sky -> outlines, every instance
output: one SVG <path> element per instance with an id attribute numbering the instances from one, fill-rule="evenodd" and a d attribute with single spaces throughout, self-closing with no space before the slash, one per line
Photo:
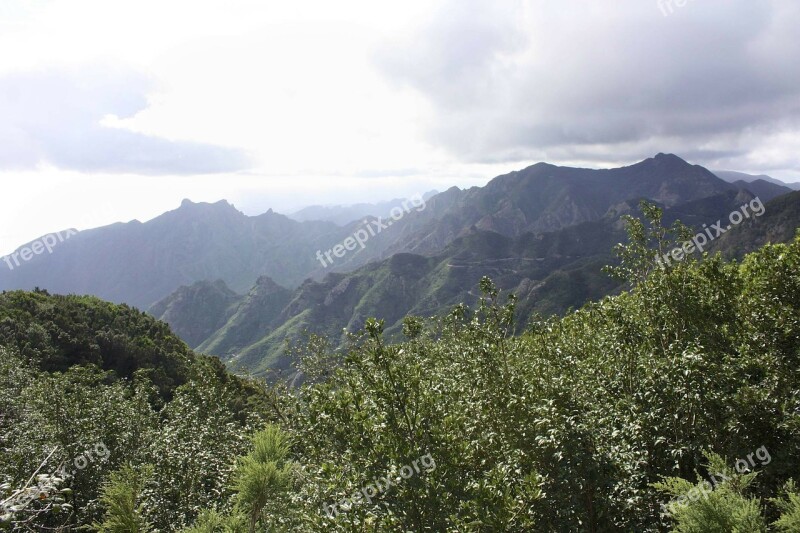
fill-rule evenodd
<path id="1" fill-rule="evenodd" d="M 118 221 L 147 220 L 178 206 L 183 198 L 199 201 L 227 200 L 251 216 L 271 208 L 284 214 L 310 204 L 351 204 L 484 184 L 493 177 L 540 161 L 599 169 L 630 164 L 664 151 L 710 168 L 763 174 L 800 182 L 800 3 L 795 0 L 621 0 L 601 3 L 582 0 L 458 0 L 362 1 L 2 0 L 0 8 L 0 251 L 3 255 L 44 234 L 68 228 L 84 229 Z"/>

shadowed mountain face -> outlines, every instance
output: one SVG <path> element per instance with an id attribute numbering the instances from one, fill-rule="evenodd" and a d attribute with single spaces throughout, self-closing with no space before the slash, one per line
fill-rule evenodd
<path id="1" fill-rule="evenodd" d="M 37 286 L 58 293 L 92 294 L 107 300 L 146 308 L 181 286 L 204 280 L 223 279 L 234 291 L 243 292 L 249 289 L 261 275 L 267 274 L 285 286 L 297 286 L 315 266 L 315 251 L 342 240 L 351 231 L 327 222 L 297 222 L 271 211 L 255 217 L 246 216 L 224 201 L 213 204 L 185 202 L 180 207 L 145 223 L 138 222 L 120 223 L 78 233 L 53 248 L 53 252 L 35 256 L 12 269 L 0 263 L 0 289 L 31 289 Z"/>
<path id="2" fill-rule="evenodd" d="M 428 255 L 440 252 L 456 239 L 475 229 L 490 231 L 512 238 L 527 232 L 538 233 L 557 230 L 581 223 L 601 219 L 612 205 L 634 198 L 645 198 L 667 206 L 672 206 L 739 188 L 720 179 L 703 167 L 691 165 L 675 155 L 659 154 L 654 157 L 630 166 L 616 169 L 598 170 L 563 167 L 542 163 L 495 178 L 485 186 L 462 190 L 454 187 L 428 200 L 424 208 L 413 210 L 371 239 L 367 247 L 343 258 L 327 269 L 318 268 L 313 277 L 318 280 L 329 271 L 346 272 L 370 261 L 384 259 L 396 253 L 410 252 Z"/>
<path id="3" fill-rule="evenodd" d="M 748 182 L 743 180 L 742 179 L 731 183 L 740 188 L 748 190 L 757 196 L 763 201 L 769 201 L 779 196 L 790 193 L 794 190 L 787 186 L 779 185 L 762 179 L 758 179 Z"/>
<path id="4" fill-rule="evenodd" d="M 764 213 L 761 217 L 747 219 L 740 225 L 734 228 L 712 244 L 711 251 L 720 253 L 727 258 L 741 259 L 746 254 L 756 250 L 768 243 L 789 242 L 800 228 L 800 190 L 776 198 L 765 205 Z"/>
<path id="5" fill-rule="evenodd" d="M 415 226 L 413 231 L 406 231 L 387 251 L 410 251 L 418 253 L 430 253 L 440 250 L 455 238 L 474 227 L 512 237 L 528 232 L 538 233 L 557 230 L 580 223 L 601 219 L 612 205 L 634 198 L 645 198 L 669 207 L 690 201 L 719 194 L 736 187 L 721 180 L 702 167 L 691 165 L 674 155 L 659 154 L 654 157 L 628 167 L 606 170 L 579 169 L 539 163 L 528 168 L 495 178 L 483 188 L 473 188 L 465 191 L 432 220 L 417 222 L 416 216 L 400 222 Z"/>
<path id="6" fill-rule="evenodd" d="M 430 256 L 402 253 L 347 273 L 330 274 L 320 281 L 308 280 L 289 295 L 276 291 L 263 297 L 256 288 L 238 307 L 235 317 L 198 348 L 232 361 L 236 365 L 258 372 L 274 369 L 288 370 L 291 362 L 284 350 L 286 339 L 299 339 L 305 330 L 344 341 L 342 330 L 354 331 L 362 328 L 367 317 L 384 318 L 388 337 L 400 335 L 403 317 L 409 314 L 428 316 L 443 313 L 459 303 L 473 304 L 477 298 L 477 285 L 482 276 L 489 275 L 502 290 L 515 293 L 520 298 L 517 306 L 520 328 L 535 314 L 557 314 L 620 290 L 621 286 L 602 272 L 603 266 L 614 262 L 612 247 L 626 238 L 622 214 L 639 216 L 637 199 L 612 205 L 600 220 L 578 224 L 552 232 L 539 233 L 527 232 L 514 238 L 491 231 L 474 228 L 457 238 L 441 252 Z M 663 221 L 667 225 L 678 220 L 696 229 L 724 218 L 755 197 L 748 190 L 728 190 L 723 193 L 691 201 L 665 209 Z M 765 216 L 745 222 L 742 228 L 756 226 L 764 230 L 737 238 L 763 244 L 762 231 L 774 236 L 773 242 L 791 240 L 794 231 L 770 231 L 767 226 L 796 229 L 800 224 L 799 201 L 793 193 L 766 203 Z"/>
<path id="7" fill-rule="evenodd" d="M 326 275 L 347 273 L 374 261 L 384 261 L 401 252 L 432 256 L 448 255 L 452 243 L 481 231 L 513 240 L 525 235 L 559 231 L 581 224 L 604 220 L 610 208 L 633 198 L 647 198 L 670 208 L 740 190 L 701 167 L 691 165 L 676 156 L 661 154 L 631 166 L 606 171 L 560 167 L 542 163 L 494 179 L 484 187 L 465 190 L 452 188 L 408 209 L 402 217 L 384 222 L 383 229 L 371 232 L 363 247 L 358 246 L 323 267 L 316 252 L 326 253 L 359 231 L 366 235 L 365 225 L 374 230 L 379 222 L 371 218 L 341 227 L 331 222 L 299 222 L 271 211 L 258 216 L 246 216 L 224 201 L 213 204 L 185 202 L 180 207 L 143 224 L 135 220 L 77 233 L 55 247 L 51 253 L 41 253 L 11 269 L 0 264 L 0 289 L 31 289 L 38 287 L 60 293 L 87 293 L 109 300 L 147 308 L 182 286 L 190 286 L 199 281 L 221 280 L 229 290 L 243 295 L 263 275 L 291 291 L 307 279 L 322 280 Z M 191 327 L 187 318 L 183 324 L 173 320 L 192 341 L 200 338 L 217 323 L 203 322 Z M 222 309 L 232 297 L 216 294 L 212 307 Z M 192 301 L 191 293 L 185 293 L 181 300 Z"/>

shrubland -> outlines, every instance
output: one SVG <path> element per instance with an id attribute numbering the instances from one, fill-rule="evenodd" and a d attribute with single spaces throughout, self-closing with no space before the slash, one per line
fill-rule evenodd
<path id="1" fill-rule="evenodd" d="M 404 319 L 404 342 L 386 343 L 381 320 L 369 319 L 345 351 L 334 351 L 327 339 L 312 336 L 296 353 L 305 381 L 296 388 L 227 375 L 216 361 L 176 348 L 160 355 L 181 371 L 159 371 L 159 360 L 146 356 L 146 333 L 115 345 L 132 349 L 134 364 L 123 367 L 96 341 L 99 356 L 77 358 L 74 366 L 42 366 L 37 350 L 61 365 L 60 343 L 94 349 L 95 329 L 89 326 L 70 338 L 58 316 L 43 326 L 39 314 L 0 323 L 7 342 L 0 363 L 0 470 L 6 498 L 25 484 L 53 447 L 57 449 L 42 472 L 102 441 L 110 455 L 59 481 L 55 491 L 17 511 L 4 500 L 4 526 L 37 531 L 86 525 L 102 531 L 505 531 L 797 531 L 800 502 L 800 352 L 800 236 L 789 244 L 767 245 L 736 263 L 709 256 L 658 268 L 654 257 L 682 235 L 682 228 L 662 229 L 659 210 L 645 205 L 646 221 L 629 219 L 629 242 L 618 250 L 620 261 L 609 273 L 627 281 L 629 291 L 587 305 L 563 318 L 534 318 L 518 336 L 513 297 L 499 292 L 488 278 L 481 281 L 481 302 L 473 309 L 458 305 L 444 317 Z M 58 310 L 60 297 L 26 293 L 14 297 L 52 303 Z M 426 455 L 436 468 L 403 470 Z M 173 342 L 163 331 L 155 353 Z"/>

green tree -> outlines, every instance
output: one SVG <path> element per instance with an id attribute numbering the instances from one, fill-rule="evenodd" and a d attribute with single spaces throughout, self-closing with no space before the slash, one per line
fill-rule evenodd
<path id="1" fill-rule="evenodd" d="M 781 517 L 774 523 L 775 528 L 779 531 L 787 533 L 795 533 L 800 531 L 800 492 L 794 482 L 791 480 L 786 483 L 784 490 L 784 497 L 774 499 L 773 501 L 781 513 Z"/>
<path id="2" fill-rule="evenodd" d="M 118 471 L 112 473 L 109 480 L 102 488 L 101 503 L 106 508 L 103 522 L 93 525 L 100 533 L 148 533 L 153 529 L 144 517 L 140 497 L 145 480 L 152 474 L 152 467 L 144 468 L 139 473 L 132 467 L 127 465 Z"/>
<path id="3" fill-rule="evenodd" d="M 284 497 L 291 484 L 294 465 L 288 458 L 290 447 L 289 438 L 276 426 L 270 425 L 252 437 L 253 450 L 238 461 L 234 477 L 234 486 L 237 492 L 236 498 L 237 506 L 249 517 L 249 532 L 254 533 L 260 520 L 265 517 L 265 512 L 269 509 L 276 513 L 285 507 Z"/>

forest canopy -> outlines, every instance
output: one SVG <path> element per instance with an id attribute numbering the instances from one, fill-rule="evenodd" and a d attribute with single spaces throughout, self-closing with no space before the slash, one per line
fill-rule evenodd
<path id="1" fill-rule="evenodd" d="M 406 317 L 403 343 L 386 344 L 381 320 L 369 319 L 344 353 L 333 351 L 325 338 L 311 337 L 296 353 L 306 381 L 296 388 L 228 375 L 218 361 L 191 353 L 165 326 L 137 311 L 92 299 L 17 292 L 0 296 L 0 521 L 3 527 L 30 531 L 85 526 L 101 531 L 756 531 L 798 531 L 800 516 L 800 324 L 800 236 L 788 244 L 768 245 L 735 263 L 718 258 L 688 259 L 661 270 L 652 259 L 665 243 L 657 209 L 646 210 L 650 221 L 629 220 L 631 242 L 619 248 L 620 264 L 611 272 L 629 281 L 629 291 L 586 306 L 564 317 L 534 319 L 521 335 L 514 335 L 514 298 L 497 290 L 488 278 L 481 281 L 482 300 L 474 310 L 460 305 L 443 317 Z M 37 497 L 20 503 L 31 490 Z"/>

